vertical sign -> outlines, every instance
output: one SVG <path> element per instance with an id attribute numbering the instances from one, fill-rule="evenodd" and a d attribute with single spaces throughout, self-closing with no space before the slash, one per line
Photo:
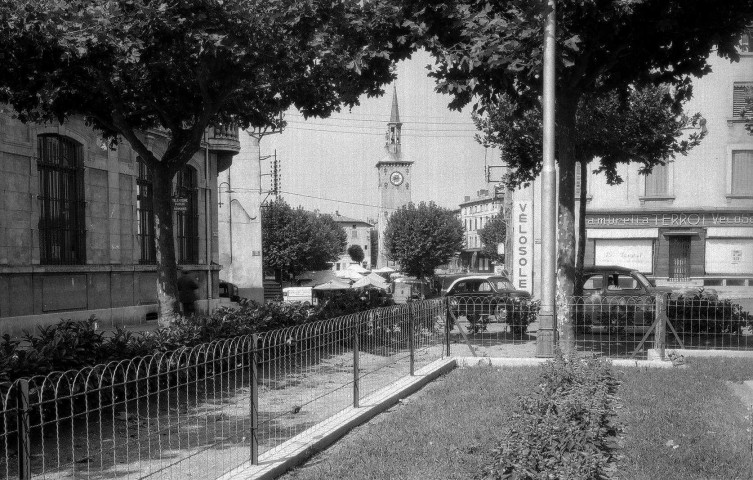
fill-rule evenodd
<path id="1" fill-rule="evenodd" d="M 533 271 L 533 258 L 534 254 L 533 247 L 533 207 L 531 201 L 523 200 L 517 200 L 513 202 L 513 229 L 514 233 L 513 242 L 513 250 L 512 279 L 516 289 L 525 290 L 532 294 L 533 291 L 533 283 L 532 279 Z"/>

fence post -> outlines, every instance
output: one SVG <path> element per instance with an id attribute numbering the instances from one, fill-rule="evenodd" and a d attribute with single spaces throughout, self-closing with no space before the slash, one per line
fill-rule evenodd
<path id="1" fill-rule="evenodd" d="M 654 347 L 658 352 L 661 360 L 665 360 L 666 337 L 667 315 L 667 298 L 665 294 L 661 293 L 657 293 L 655 297 L 656 319 L 656 323 Z"/>
<path id="2" fill-rule="evenodd" d="M 450 300 L 447 296 L 444 303 L 445 309 L 445 336 L 446 356 L 450 357 L 451 354 L 450 349 L 450 333 L 451 321 Z"/>
<path id="3" fill-rule="evenodd" d="M 355 322 L 352 328 L 353 361 L 353 407 L 358 408 L 360 404 L 359 379 L 359 326 L 360 322 L 357 316 Z"/>
<path id="4" fill-rule="evenodd" d="M 414 318 L 412 305 L 409 302 L 408 307 L 408 332 L 409 334 L 408 339 L 410 355 L 410 376 L 414 376 L 415 370 L 415 357 L 414 334 Z"/>
<path id="5" fill-rule="evenodd" d="M 259 336 L 255 333 L 252 337 L 252 346 L 250 358 L 250 368 L 251 372 L 250 389 L 250 411 L 251 421 L 250 444 L 250 459 L 252 465 L 258 465 L 258 386 L 258 368 L 257 370 L 258 360 L 257 352 Z"/>
<path id="6" fill-rule="evenodd" d="M 31 477 L 31 469 L 30 465 L 31 461 L 30 429 L 29 410 L 29 384 L 28 380 L 19 380 L 17 384 L 16 397 L 18 436 L 17 440 L 18 456 L 18 478 L 21 480 L 29 480 Z"/>

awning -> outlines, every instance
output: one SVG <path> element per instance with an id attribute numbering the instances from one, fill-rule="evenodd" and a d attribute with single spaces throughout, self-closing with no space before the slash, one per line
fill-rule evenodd
<path id="1" fill-rule="evenodd" d="M 640 238 L 658 238 L 659 234 L 659 228 L 645 228 L 639 229 L 625 228 L 623 229 L 587 229 L 586 237 L 589 239 L 617 239 Z"/>
<path id="2" fill-rule="evenodd" d="M 709 227 L 707 230 L 707 238 L 753 238 L 753 227 Z"/>

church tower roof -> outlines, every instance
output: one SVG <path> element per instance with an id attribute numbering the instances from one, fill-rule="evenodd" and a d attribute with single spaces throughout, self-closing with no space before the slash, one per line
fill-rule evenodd
<path id="1" fill-rule="evenodd" d="M 393 86 L 393 98 L 391 112 L 390 119 L 389 123 L 394 124 L 401 124 L 399 113 L 398 102 L 397 97 L 396 86 Z"/>
<path id="2" fill-rule="evenodd" d="M 389 122 L 387 122 L 387 130 L 385 136 L 385 145 L 386 155 L 377 163 L 377 167 L 387 163 L 391 164 L 398 163 L 408 164 L 413 162 L 404 157 L 401 148 L 401 131 L 402 123 L 400 120 L 396 86 L 393 86 L 393 95 L 390 118 Z"/>

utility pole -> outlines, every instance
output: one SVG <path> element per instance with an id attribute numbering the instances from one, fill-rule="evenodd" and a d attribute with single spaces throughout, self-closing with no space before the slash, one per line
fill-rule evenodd
<path id="1" fill-rule="evenodd" d="M 548 11 L 544 34 L 543 83 L 543 156 L 542 181 L 542 207 L 541 211 L 542 239 L 541 270 L 542 274 L 541 307 L 538 320 L 539 324 L 536 356 L 541 357 L 553 357 L 556 340 L 556 304 L 555 300 L 556 290 L 556 226 L 557 222 L 556 199 L 556 175 L 554 154 L 555 150 L 555 74 L 556 0 L 547 0 Z"/>

